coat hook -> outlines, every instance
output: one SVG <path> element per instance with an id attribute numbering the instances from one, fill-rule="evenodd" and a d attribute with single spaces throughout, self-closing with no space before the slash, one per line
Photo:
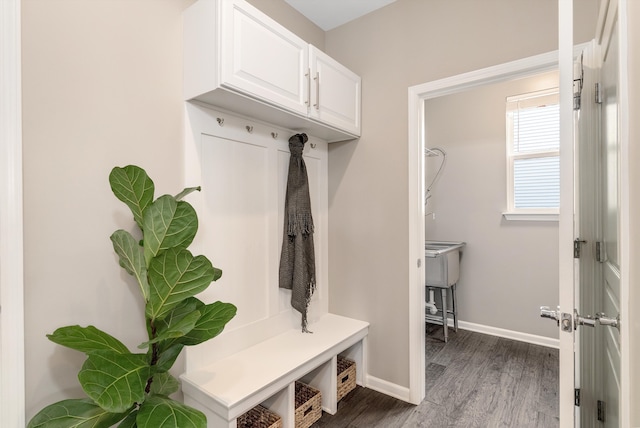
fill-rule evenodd
<path id="1" fill-rule="evenodd" d="M 278 135 L 278 133 L 276 132 L 271 132 L 271 135 L 273 139 L 277 139 Z"/>
<path id="2" fill-rule="evenodd" d="M 317 145 L 315 144 L 317 143 L 311 143 L 310 145 L 312 149 L 315 149 Z"/>
<path id="3" fill-rule="evenodd" d="M 252 133 L 253 131 L 253 126 L 248 125 L 247 124 L 246 129 L 248 133 Z"/>
<path id="4" fill-rule="evenodd" d="M 218 117 L 217 119 L 216 117 L 217 123 L 218 121 L 219 126 L 223 126 L 224 124 L 224 118 L 222 118 Z"/>

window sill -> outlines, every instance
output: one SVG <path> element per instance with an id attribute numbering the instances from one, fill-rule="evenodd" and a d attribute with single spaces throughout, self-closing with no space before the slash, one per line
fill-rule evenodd
<path id="1" fill-rule="evenodd" d="M 559 221 L 559 213 L 524 213 L 506 212 L 501 214 L 506 220 L 511 221 Z"/>

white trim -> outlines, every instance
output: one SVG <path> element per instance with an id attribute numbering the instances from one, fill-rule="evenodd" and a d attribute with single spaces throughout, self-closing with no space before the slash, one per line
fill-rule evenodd
<path id="1" fill-rule="evenodd" d="M 409 365 L 410 380 L 409 391 L 407 402 L 418 405 L 425 398 L 425 332 L 425 289 L 424 285 L 425 271 L 424 248 L 425 226 L 424 222 L 425 208 L 423 201 L 425 192 L 423 160 L 424 146 L 424 101 L 419 90 L 415 87 L 409 88 L 408 105 L 409 122 L 408 139 L 409 144 L 408 151 L 409 157 L 408 161 L 409 243 Z"/>
<path id="2" fill-rule="evenodd" d="M 410 398 L 411 394 L 408 388 L 398 385 L 376 377 L 367 374 L 366 379 L 366 387 L 373 390 L 398 399 L 407 402 L 411 402 Z"/>
<path id="3" fill-rule="evenodd" d="M 21 0 L 1 0 L 0 5 L 0 238 L 0 316 L 0 427 L 16 427 L 25 426 L 24 336 L 23 248 L 22 187 L 22 140 L 21 117 Z"/>
<path id="4" fill-rule="evenodd" d="M 513 221 L 553 221 L 557 222 L 559 219 L 559 213 L 533 213 L 511 212 L 505 212 L 501 214 L 506 220 Z"/>
<path id="5" fill-rule="evenodd" d="M 560 118 L 560 183 L 559 250 L 559 309 L 561 313 L 572 314 L 575 306 L 573 243 L 574 235 L 574 165 L 573 146 L 574 142 L 573 93 L 574 62 L 573 47 L 573 0 L 558 0 L 559 28 L 559 74 Z M 564 426 L 573 427 L 577 421 L 573 393 L 575 385 L 574 380 L 574 333 L 559 331 L 560 337 L 559 414 Z M 578 355 L 576 350 L 576 360 Z"/>
<path id="6" fill-rule="evenodd" d="M 479 324 L 463 321 L 458 322 L 459 329 L 495 336 L 531 344 L 543 346 L 556 349 L 559 349 L 559 340 L 553 338 L 515 331 Z M 452 323 L 452 319 L 448 321 Z"/>
<path id="7" fill-rule="evenodd" d="M 410 87 L 410 91 L 419 95 L 423 99 L 429 99 L 460 92 L 469 89 L 514 78 L 519 78 L 550 71 L 557 68 L 558 56 L 558 51 L 551 52 L 530 57 L 457 75 Z"/>
<path id="8" fill-rule="evenodd" d="M 424 320 L 425 312 L 424 303 L 425 299 L 423 282 L 424 278 L 424 207 L 422 203 L 424 190 L 423 164 L 424 142 L 424 100 L 459 92 L 484 85 L 537 74 L 557 68 L 558 60 L 558 51 L 539 55 L 410 87 L 408 91 L 408 116 L 409 120 L 408 139 L 409 171 L 408 177 L 409 199 L 409 282 L 409 374 L 410 384 L 409 389 L 410 403 L 419 404 L 425 396 L 425 331 Z M 575 51 L 580 52 L 583 46 L 577 46 Z"/>
<path id="9" fill-rule="evenodd" d="M 465 330 L 474 332 L 503 338 L 556 349 L 559 349 L 559 341 L 560 340 L 544 336 L 535 335 L 528 333 L 504 329 L 496 327 L 459 320 L 458 325 L 459 330 Z M 448 326 L 452 328 L 455 326 L 452 318 L 448 318 Z"/>

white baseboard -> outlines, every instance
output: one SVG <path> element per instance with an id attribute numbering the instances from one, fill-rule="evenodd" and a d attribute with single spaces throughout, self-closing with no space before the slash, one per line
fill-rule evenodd
<path id="1" fill-rule="evenodd" d="M 559 339 L 555 339 L 543 336 L 536 335 L 515 331 L 489 326 L 463 321 L 459 321 L 458 324 L 459 329 L 471 331 L 505 338 L 528 343 L 552 348 L 559 349 Z M 453 322 L 450 318 L 449 322 L 451 327 L 453 327 Z"/>
<path id="2" fill-rule="evenodd" d="M 366 387 L 373 390 L 398 399 L 406 402 L 410 402 L 410 392 L 409 388 L 398 385 L 376 377 L 366 374 Z"/>

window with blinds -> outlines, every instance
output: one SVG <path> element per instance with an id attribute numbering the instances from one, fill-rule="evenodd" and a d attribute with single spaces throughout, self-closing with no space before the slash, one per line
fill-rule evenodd
<path id="1" fill-rule="evenodd" d="M 508 209 L 509 213 L 554 214 L 559 213 L 560 189 L 560 171 L 559 154 L 560 140 L 559 105 L 558 88 L 508 97 L 506 104 L 507 127 Z"/>

